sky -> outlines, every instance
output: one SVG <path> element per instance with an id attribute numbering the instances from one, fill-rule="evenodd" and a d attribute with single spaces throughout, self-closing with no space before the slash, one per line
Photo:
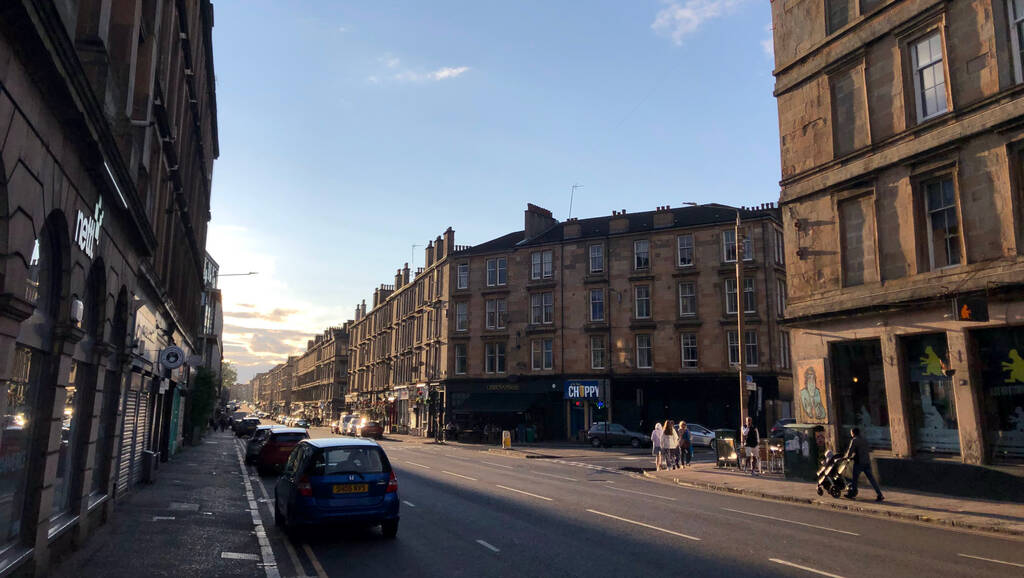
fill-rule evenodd
<path id="1" fill-rule="evenodd" d="M 583 218 L 692 202 L 749 205 L 778 200 L 780 169 L 769 2 L 750 0 L 525 0 L 511 2 L 423 0 L 312 1 L 216 0 L 214 38 L 220 155 L 215 164 L 208 248 L 224 275 L 254 271 L 257 275 L 220 277 L 225 317 L 225 358 L 237 366 L 240 383 L 305 349 L 307 338 L 352 318 L 355 306 L 407 262 L 414 268 L 423 265 L 423 246 L 451 225 L 458 245 L 473 245 L 521 228 L 527 202 L 546 207 L 560 220 L 568 217 L 571 185 L 577 184 L 571 215 Z"/>

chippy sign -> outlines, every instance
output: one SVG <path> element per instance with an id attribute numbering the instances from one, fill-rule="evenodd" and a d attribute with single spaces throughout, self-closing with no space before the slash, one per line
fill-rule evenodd
<path id="1" fill-rule="evenodd" d="M 597 399 L 601 397 L 600 384 L 600 380 L 570 380 L 565 382 L 565 388 L 564 395 L 565 399 Z"/>
<path id="2" fill-rule="evenodd" d="M 74 239 L 80 248 L 90 259 L 94 257 L 94 251 L 99 241 L 100 231 L 105 213 L 102 206 L 102 198 L 98 199 L 94 209 L 94 217 L 86 217 L 81 210 L 78 211 L 75 229 Z"/>

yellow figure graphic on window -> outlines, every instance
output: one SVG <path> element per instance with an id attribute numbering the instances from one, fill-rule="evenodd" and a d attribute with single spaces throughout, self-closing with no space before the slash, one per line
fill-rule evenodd
<path id="1" fill-rule="evenodd" d="M 925 348 L 925 355 L 920 358 L 921 362 L 921 366 L 925 367 L 924 376 L 936 376 L 940 377 L 944 376 L 943 369 L 943 365 L 942 361 L 934 351 L 930 345 Z"/>
<path id="2" fill-rule="evenodd" d="M 1024 361 L 1016 349 L 1011 349 L 1009 353 L 1010 362 L 1001 362 L 1003 371 L 1010 371 L 1009 376 L 1005 379 L 1005 383 L 1024 383 Z"/>

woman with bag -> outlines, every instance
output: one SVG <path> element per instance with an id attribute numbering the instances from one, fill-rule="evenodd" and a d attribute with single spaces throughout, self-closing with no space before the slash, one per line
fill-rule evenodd
<path id="1" fill-rule="evenodd" d="M 652 443 L 652 453 L 655 458 L 656 471 L 660 471 L 662 463 L 662 452 L 663 430 L 662 424 L 659 421 L 656 425 L 651 435 Z"/>
<path id="2" fill-rule="evenodd" d="M 685 466 L 689 466 L 692 460 L 693 453 L 692 446 L 692 440 L 691 433 L 685 421 L 680 421 L 680 435 L 681 439 L 680 444 L 681 463 Z"/>
<path id="3" fill-rule="evenodd" d="M 676 432 L 673 420 L 667 420 L 664 425 L 662 440 L 662 446 L 667 469 L 677 469 L 678 451 L 680 440 L 679 436 Z"/>

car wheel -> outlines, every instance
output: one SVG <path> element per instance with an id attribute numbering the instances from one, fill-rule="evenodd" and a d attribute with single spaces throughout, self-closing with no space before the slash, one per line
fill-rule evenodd
<path id="1" fill-rule="evenodd" d="M 637 438 L 632 438 L 631 441 L 631 447 L 635 448 L 639 448 L 641 444 L 640 445 L 640 440 Z"/>
<path id="2" fill-rule="evenodd" d="M 396 538 L 398 530 L 399 520 L 395 519 L 396 520 L 387 520 L 381 523 L 381 528 L 384 538 L 388 539 L 392 539 Z"/>
<path id="3" fill-rule="evenodd" d="M 602 445 L 601 439 L 595 437 L 591 439 L 591 445 L 595 448 L 600 448 Z"/>

